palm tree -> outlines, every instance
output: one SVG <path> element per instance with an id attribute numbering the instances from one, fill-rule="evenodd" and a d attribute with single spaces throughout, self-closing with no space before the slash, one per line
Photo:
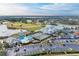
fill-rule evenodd
<path id="1" fill-rule="evenodd" d="M 2 44 L 0 42 L 0 49 L 2 49 Z"/>

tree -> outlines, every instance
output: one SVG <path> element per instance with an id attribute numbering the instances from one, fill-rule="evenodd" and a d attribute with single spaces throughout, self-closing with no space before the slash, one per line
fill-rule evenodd
<path id="1" fill-rule="evenodd" d="M 0 50 L 0 56 L 5 56 L 6 54 L 7 53 L 3 50 Z"/>
<path id="2" fill-rule="evenodd" d="M 6 54 L 5 50 L 3 50 L 3 46 L 1 42 L 0 44 L 0 56 L 5 56 Z"/>
<path id="3" fill-rule="evenodd" d="M 2 43 L 0 43 L 0 49 L 2 49 Z"/>
<path id="4" fill-rule="evenodd" d="M 4 48 L 9 48 L 11 46 L 6 42 L 4 42 L 3 46 L 4 44 Z"/>

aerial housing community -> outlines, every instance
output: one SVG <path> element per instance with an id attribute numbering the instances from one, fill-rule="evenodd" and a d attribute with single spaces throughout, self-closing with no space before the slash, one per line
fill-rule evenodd
<path id="1" fill-rule="evenodd" d="M 68 55 L 77 54 L 79 55 L 78 52 L 79 54 L 79 22 L 78 24 L 79 20 L 78 16 L 4 16 L 6 17 L 0 16 L 0 55 L 13 56 L 24 56 L 39 55 L 65 55 L 70 54 Z"/>

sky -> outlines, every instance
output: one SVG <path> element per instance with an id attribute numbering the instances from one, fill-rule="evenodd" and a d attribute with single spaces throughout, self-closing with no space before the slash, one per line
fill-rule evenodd
<path id="1" fill-rule="evenodd" d="M 79 3 L 0 3 L 0 15 L 49 15 L 56 16 L 63 15 L 61 16 L 66 15 L 68 16 L 69 15 L 75 15 L 73 16 L 78 15 L 79 15 Z"/>

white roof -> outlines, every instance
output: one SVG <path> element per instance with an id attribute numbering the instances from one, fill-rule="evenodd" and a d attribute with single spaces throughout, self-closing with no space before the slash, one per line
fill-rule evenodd
<path id="1" fill-rule="evenodd" d="M 20 32 L 20 30 L 16 30 L 8 29 L 6 25 L 0 25 L 0 37 L 4 37 L 14 35 L 12 34 L 16 34 Z M 22 31 L 26 32 L 26 30 L 24 30 Z"/>
<path id="2" fill-rule="evenodd" d="M 0 25 L 0 31 L 7 31 L 8 30 L 6 25 Z"/>
<path id="3" fill-rule="evenodd" d="M 44 33 L 51 33 L 56 31 L 59 30 L 63 29 L 63 26 L 59 25 L 55 26 L 57 25 L 47 25 L 46 27 L 41 29 L 40 31 L 42 31 Z"/>

